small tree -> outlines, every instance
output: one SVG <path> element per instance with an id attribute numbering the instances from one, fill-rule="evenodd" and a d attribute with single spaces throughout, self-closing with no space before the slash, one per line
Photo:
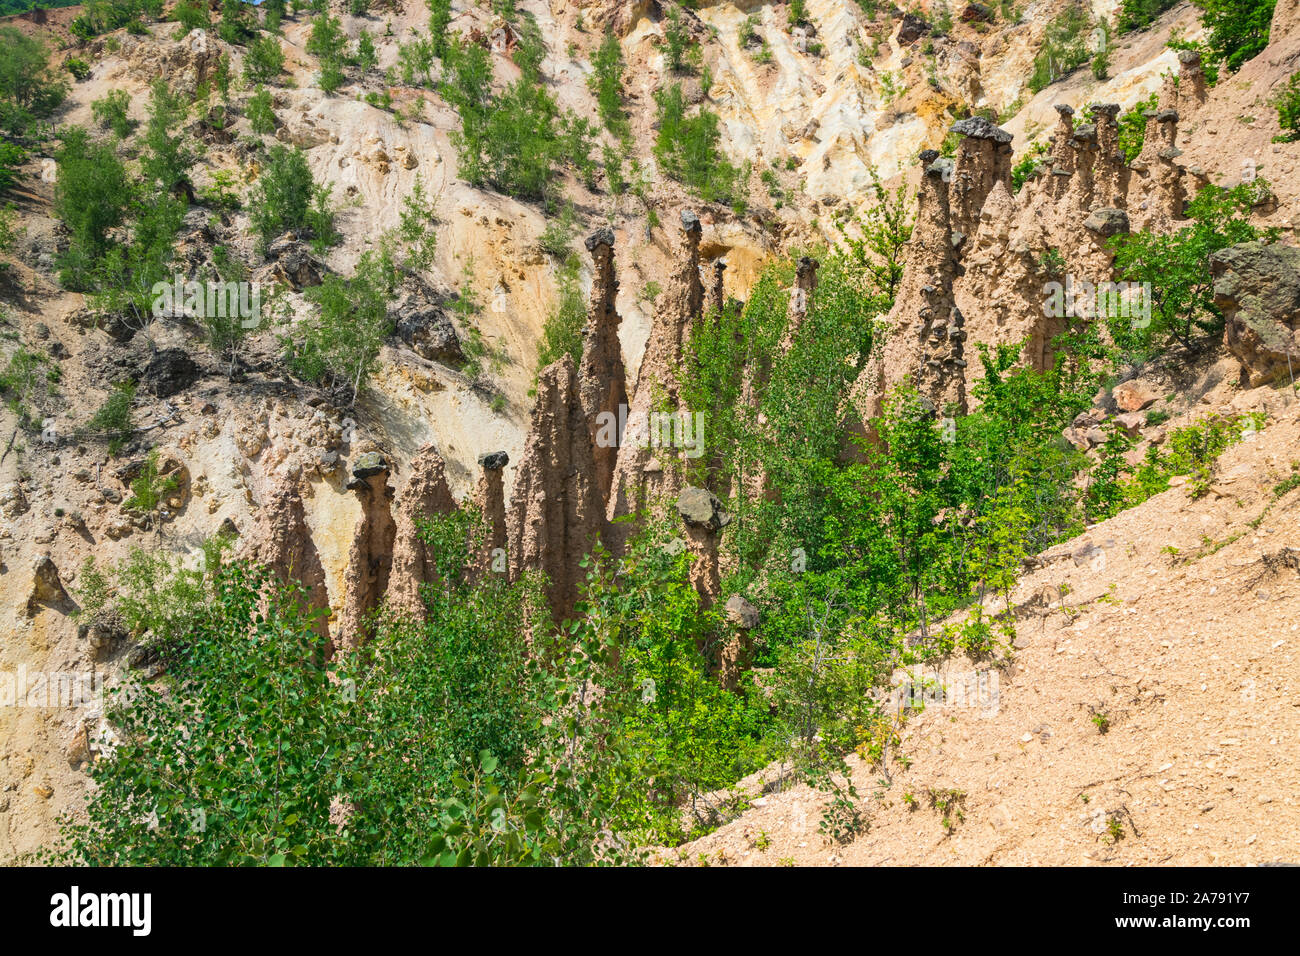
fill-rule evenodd
<path id="1" fill-rule="evenodd" d="M 1300 140 L 1300 71 L 1291 75 L 1287 83 L 1272 99 L 1271 103 L 1277 111 L 1279 123 L 1283 133 L 1274 141 L 1290 142 Z"/>
<path id="2" fill-rule="evenodd" d="M 178 478 L 174 475 L 162 475 L 159 468 L 160 452 L 156 448 L 149 452 L 141 466 L 139 473 L 130 483 L 131 495 L 123 502 L 122 509 L 144 516 L 149 525 L 154 528 L 160 537 L 162 532 L 161 507 L 163 503 L 178 487 Z"/>
<path id="3" fill-rule="evenodd" d="M 255 188 L 250 205 L 253 226 L 260 238 L 259 245 L 263 252 L 272 240 L 287 231 L 301 232 L 308 227 L 308 214 L 314 187 L 312 176 L 304 153 L 297 147 L 291 149 L 276 144 L 269 150 L 266 166 Z"/>
<path id="4" fill-rule="evenodd" d="M 376 367 L 379 353 L 385 339 L 393 331 L 387 310 L 395 289 L 396 270 L 387 249 L 376 253 L 370 250 L 363 254 L 353 277 L 349 279 L 331 273 L 321 285 L 308 290 L 308 298 L 319 308 L 319 316 L 309 326 L 304 340 L 292 347 L 290 363 L 296 372 L 306 378 L 348 388 L 353 405 Z"/>
<path id="5" fill-rule="evenodd" d="M 341 86 L 344 78 L 342 70 L 346 51 L 347 38 L 338 19 L 327 14 L 323 14 L 312 20 L 312 28 L 306 47 L 307 52 L 317 57 L 320 65 L 320 86 L 327 94 L 332 93 Z"/>
<path id="6" fill-rule="evenodd" d="M 60 258 L 60 280 L 69 288 L 85 291 L 93 288 L 92 278 L 97 263 L 109 248 L 109 231 L 124 223 L 133 193 L 133 185 L 122 162 L 108 144 L 91 142 L 85 131 L 76 127 L 65 130 L 63 146 L 56 154 L 59 170 L 55 188 L 54 210 L 71 232 L 69 248 Z"/>
<path id="7" fill-rule="evenodd" d="M 121 139 L 125 139 L 134 131 L 135 123 L 128 116 L 130 98 L 126 90 L 112 90 L 102 98 L 92 103 L 92 113 L 101 126 L 108 127 Z"/>
<path id="8" fill-rule="evenodd" d="M 269 91 L 263 87 L 259 86 L 246 105 L 245 112 L 254 133 L 261 135 L 266 135 L 274 132 L 276 121 L 272 103 L 272 97 Z"/>
<path id="9" fill-rule="evenodd" d="M 1192 0 L 1202 12 L 1201 21 L 1209 34 L 1206 45 L 1215 61 L 1222 61 L 1230 72 L 1237 72 L 1242 65 L 1262 51 L 1268 44 L 1272 17 L 1276 0 Z"/>
<path id="10" fill-rule="evenodd" d="M 151 85 L 148 120 L 144 137 L 145 154 L 142 159 L 141 168 L 146 180 L 156 185 L 163 191 L 169 193 L 182 189 L 192 191 L 187 172 L 196 159 L 196 154 L 182 133 L 181 128 L 188 114 L 188 106 L 181 96 L 170 89 L 165 80 L 159 78 Z"/>
<path id="11" fill-rule="evenodd" d="M 268 34 L 258 37 L 249 44 L 244 59 L 244 67 L 245 75 L 254 82 L 263 83 L 273 82 L 283 70 L 284 58 L 278 35 Z"/>

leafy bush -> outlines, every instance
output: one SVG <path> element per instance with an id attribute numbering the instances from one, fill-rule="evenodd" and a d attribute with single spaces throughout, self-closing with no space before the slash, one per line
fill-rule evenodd
<path id="1" fill-rule="evenodd" d="M 268 34 L 260 36 L 249 43 L 244 58 L 244 73 L 252 82 L 265 83 L 274 81 L 282 71 L 284 66 L 284 59 L 278 35 Z"/>
<path id="2" fill-rule="evenodd" d="M 742 170 L 729 162 L 719 148 L 720 136 L 718 116 L 702 108 L 693 115 L 689 116 L 680 84 L 675 84 L 666 90 L 656 91 L 658 132 L 654 149 L 655 156 L 665 173 L 683 184 L 706 201 L 744 205 L 745 176 Z"/>
<path id="3" fill-rule="evenodd" d="M 254 133 L 261 135 L 266 135 L 274 132 L 276 124 L 276 118 L 273 110 L 272 97 L 269 91 L 263 87 L 259 86 L 246 105 L 245 112 Z"/>
<path id="4" fill-rule="evenodd" d="M 594 181 L 595 167 L 590 155 L 593 129 L 587 120 L 562 111 L 531 66 L 499 95 L 492 92 L 490 63 L 487 51 L 475 44 L 464 44 L 448 49 L 443 94 L 461 116 L 461 129 L 452 133 L 452 141 L 458 152 L 460 175 L 474 186 L 488 186 L 520 199 L 539 199 L 548 197 L 560 168 L 567 164 L 588 182 Z"/>
<path id="5" fill-rule="evenodd" d="M 109 231 L 122 224 L 126 219 L 134 188 L 126 169 L 110 145 L 91 141 L 83 129 L 73 128 L 65 131 L 63 146 L 56 154 L 59 170 L 55 188 L 54 211 L 71 233 L 69 248 L 60 258 L 60 279 L 66 287 L 83 290 L 92 288 L 92 275 L 98 262 L 110 250 Z"/>
<path id="6" fill-rule="evenodd" d="M 171 11 L 171 18 L 182 25 L 184 34 L 196 29 L 210 29 L 211 23 L 207 4 L 201 0 L 183 0 Z"/>
<path id="7" fill-rule="evenodd" d="M 143 137 L 144 154 L 141 161 L 141 171 L 146 182 L 157 187 L 165 193 L 171 193 L 183 184 L 188 184 L 188 170 L 198 158 L 193 147 L 181 131 L 188 114 L 188 105 L 182 95 L 171 90 L 164 79 L 160 78 L 151 83 L 148 109 L 149 117 Z"/>
<path id="8" fill-rule="evenodd" d="M 1121 0 L 1120 7 L 1116 22 L 1117 30 L 1122 33 L 1143 29 L 1149 26 L 1163 13 L 1177 4 L 1180 0 Z"/>
<path id="9" fill-rule="evenodd" d="M 1223 63 L 1231 73 L 1238 71 L 1244 63 L 1260 53 L 1268 44 L 1271 22 L 1276 0 L 1192 0 L 1202 12 L 1201 21 L 1208 34 L 1205 43 L 1214 61 Z"/>
<path id="10" fill-rule="evenodd" d="M 97 437 L 107 438 L 109 454 L 116 455 L 132 432 L 132 409 L 135 392 L 135 385 L 128 381 L 117 384 L 108 398 L 87 423 L 86 428 L 88 432 Z"/>
<path id="11" fill-rule="evenodd" d="M 576 365 L 580 363 L 583 349 L 582 331 L 586 320 L 587 309 L 579 278 L 579 259 L 570 253 L 566 259 L 559 275 L 559 287 L 556 305 L 545 321 L 538 353 L 537 366 L 538 372 L 567 354 L 572 357 Z"/>
<path id="12" fill-rule="evenodd" d="M 14 26 L 0 26 L 0 131 L 13 135 L 23 135 L 35 121 L 47 118 L 62 104 L 68 88 L 50 66 L 48 49 L 38 39 L 26 36 Z"/>
<path id="13" fill-rule="evenodd" d="M 669 10 L 664 29 L 665 41 L 665 64 L 671 73 L 687 73 L 691 67 L 692 53 L 698 51 L 683 20 L 679 9 L 675 6 Z"/>
<path id="14" fill-rule="evenodd" d="M 307 52 L 317 57 L 320 65 L 320 86 L 327 94 L 332 93 L 341 86 L 344 78 L 342 70 L 345 58 L 347 38 L 338 19 L 327 14 L 323 14 L 313 19 L 311 32 L 306 45 Z"/>
<path id="15" fill-rule="evenodd" d="M 27 150 L 15 143 L 0 141 L 0 193 L 10 189 L 23 174 L 18 169 L 27 162 L 29 157 Z"/>
<path id="16" fill-rule="evenodd" d="M 1132 162 L 1140 153 L 1144 144 L 1147 121 L 1146 113 L 1158 109 L 1158 94 L 1153 93 L 1146 99 L 1135 104 L 1133 108 L 1125 112 L 1118 120 L 1118 144 L 1127 162 Z"/>
<path id="17" fill-rule="evenodd" d="M 1012 179 L 1013 191 L 1018 193 L 1042 162 L 1043 157 L 1047 156 L 1049 151 L 1046 143 L 1036 142 L 1029 147 L 1012 169 Z"/>
<path id="18" fill-rule="evenodd" d="M 296 374 L 310 380 L 348 389 L 353 403 L 377 366 L 377 359 L 384 340 L 393 331 L 387 308 L 395 290 L 396 270 L 387 252 L 368 251 L 362 255 L 353 277 L 347 279 L 332 273 L 318 286 L 307 291 L 308 298 L 319 310 L 318 316 L 308 324 L 303 340 L 291 344 L 290 365 Z"/>
<path id="19" fill-rule="evenodd" d="M 626 135 L 629 126 L 623 110 L 622 79 L 625 65 L 619 41 L 615 34 L 608 33 L 592 61 L 593 73 L 587 82 L 591 91 L 596 98 L 598 111 L 607 129 L 616 137 Z"/>
<path id="20" fill-rule="evenodd" d="M 1276 141 L 1292 142 L 1300 139 L 1300 71 L 1291 75 L 1286 85 L 1272 98 L 1271 103 L 1277 111 L 1279 124 L 1283 131 Z"/>
<path id="21" fill-rule="evenodd" d="M 1086 32 L 1092 21 L 1088 8 L 1082 4 L 1071 4 L 1054 17 L 1047 25 L 1042 46 L 1034 61 L 1029 83 L 1030 88 L 1035 94 L 1088 61 L 1090 54 L 1088 49 Z"/>
<path id="22" fill-rule="evenodd" d="M 315 185 L 305 154 L 297 147 L 290 149 L 277 144 L 269 149 L 265 168 L 254 190 L 250 206 L 253 229 L 258 233 L 263 252 L 272 240 L 288 231 L 300 235 L 308 233 L 326 241 L 333 238 L 332 216 L 328 208 L 328 192 Z"/>
<path id="23" fill-rule="evenodd" d="M 1175 344 L 1190 347 L 1199 336 L 1218 336 L 1223 329 L 1223 316 L 1213 303 L 1213 281 L 1208 264 L 1213 253 L 1235 244 L 1261 238 L 1276 239 L 1277 229 L 1262 229 L 1249 223 L 1251 208 L 1269 193 L 1267 183 L 1260 179 L 1228 189 L 1208 185 L 1187 205 L 1186 213 L 1192 225 L 1165 235 L 1142 231 L 1114 237 L 1109 242 L 1115 253 L 1115 270 L 1123 280 L 1151 285 L 1151 322 L 1144 326 L 1127 319 L 1109 319 L 1107 323 L 1118 350 L 1132 356 L 1149 355 L 1152 350 Z"/>
<path id="24" fill-rule="evenodd" d="M 92 102 L 92 113 L 101 126 L 110 127 L 119 138 L 125 139 L 133 132 L 135 124 L 129 117 L 130 96 L 123 90 L 110 90 L 103 98 Z"/>

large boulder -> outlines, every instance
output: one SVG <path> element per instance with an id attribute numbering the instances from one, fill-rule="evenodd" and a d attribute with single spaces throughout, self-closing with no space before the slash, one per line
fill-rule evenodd
<path id="1" fill-rule="evenodd" d="M 164 348 L 153 354 L 144 370 L 144 381 L 148 391 L 160 398 L 168 398 L 188 389 L 202 377 L 203 369 L 186 350 L 178 348 Z"/>
<path id="2" fill-rule="evenodd" d="M 930 24 L 921 17 L 913 13 L 906 13 L 901 20 L 897 36 L 897 42 L 901 45 L 906 45 L 914 42 L 922 36 L 929 32 L 931 28 Z"/>
<path id="3" fill-rule="evenodd" d="M 271 243 L 267 250 L 267 257 L 272 264 L 266 277 L 290 286 L 296 291 L 321 284 L 326 268 L 311 252 L 308 245 L 290 233 L 286 233 Z"/>
<path id="4" fill-rule="evenodd" d="M 730 523 L 731 517 L 725 510 L 721 501 L 709 491 L 700 487 L 688 486 L 678 497 L 676 505 L 679 516 L 690 527 L 699 528 L 716 533 Z"/>
<path id="5" fill-rule="evenodd" d="M 1211 271 L 1214 278 L 1214 304 L 1225 313 L 1224 345 L 1241 364 L 1242 383 L 1252 388 L 1294 379 L 1300 371 L 1300 343 L 1296 340 L 1300 326 L 1300 249 L 1285 245 L 1250 242 L 1233 246 L 1215 253 L 1211 260 Z"/>

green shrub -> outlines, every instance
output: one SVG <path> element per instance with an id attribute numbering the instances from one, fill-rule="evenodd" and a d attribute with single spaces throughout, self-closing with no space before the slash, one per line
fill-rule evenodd
<path id="1" fill-rule="evenodd" d="M 448 50 L 442 94 L 461 116 L 461 129 L 452 133 L 452 141 L 458 153 L 460 176 L 473 185 L 490 187 L 520 199 L 542 199 L 553 193 L 558 170 L 567 165 L 588 183 L 594 183 L 595 165 L 591 158 L 593 128 L 587 120 L 561 110 L 531 65 L 499 95 L 491 90 L 491 70 L 487 51 L 475 44 L 465 44 Z"/>
<path id="2" fill-rule="evenodd" d="M 133 132 L 135 124 L 129 117 L 130 96 L 123 90 L 111 90 L 102 98 L 92 103 L 92 113 L 101 126 L 110 127 L 119 138 L 125 139 Z"/>
<path id="3" fill-rule="evenodd" d="M 1283 133 L 1275 140 L 1289 142 L 1300 139 L 1300 71 L 1291 75 L 1286 85 L 1272 98 L 1271 103 L 1277 111 L 1279 123 Z"/>
<path id="4" fill-rule="evenodd" d="M 1135 104 L 1133 108 L 1125 112 L 1118 120 L 1118 145 L 1127 162 L 1132 162 L 1140 153 L 1144 144 L 1147 121 L 1146 113 L 1158 109 L 1158 94 L 1153 93 L 1146 99 Z"/>
<path id="5" fill-rule="evenodd" d="M 629 127 L 623 110 L 622 79 L 625 66 L 619 41 L 615 33 L 608 33 L 592 60 L 593 72 L 587 83 L 596 100 L 598 111 L 607 129 L 617 138 L 625 135 Z"/>
<path id="6" fill-rule="evenodd" d="M 1180 0 L 1121 0 L 1116 25 L 1119 32 L 1123 33 L 1143 29 L 1149 26 L 1163 13 L 1177 4 Z"/>
<path id="7" fill-rule="evenodd" d="M 587 308 L 579 279 L 580 264 L 576 256 L 570 253 L 564 262 L 559 275 L 559 285 L 557 302 L 545 322 L 538 353 L 537 372 L 566 355 L 572 356 L 576 367 L 581 361 L 583 344 L 582 331 L 586 320 Z"/>
<path id="8" fill-rule="evenodd" d="M 207 4 L 199 0 L 183 0 L 171 12 L 172 19 L 180 23 L 184 34 L 196 29 L 207 29 L 211 28 L 211 23 Z"/>
<path id="9" fill-rule="evenodd" d="M 116 456 L 132 433 L 132 409 L 136 387 L 130 382 L 121 382 L 116 385 L 108 398 L 87 423 L 86 429 L 93 436 L 107 439 L 109 453 Z"/>
<path id="10" fill-rule="evenodd" d="M 1260 53 L 1268 44 L 1272 16 L 1276 0 L 1192 0 L 1202 12 L 1201 21 L 1208 34 L 1205 43 L 1213 61 L 1223 63 L 1230 72 L 1237 72 L 1244 63 Z"/>
<path id="11" fill-rule="evenodd" d="M 276 118 L 273 110 L 272 97 L 269 91 L 263 87 L 259 86 L 246 105 L 245 112 L 254 133 L 261 135 L 266 135 L 274 132 L 276 124 Z"/>
<path id="12" fill-rule="evenodd" d="M 249 43 L 244 58 L 244 73 L 252 82 L 265 83 L 274 81 L 282 71 L 284 66 L 284 58 L 278 36 L 273 34 L 261 35 Z"/>
<path id="13" fill-rule="evenodd" d="M 304 338 L 290 345 L 290 367 L 305 379 L 348 389 L 353 404 L 376 368 L 378 356 L 384 340 L 393 331 L 387 308 L 393 296 L 397 277 L 395 267 L 386 253 L 367 251 L 362 255 L 352 279 L 331 274 L 318 286 L 307 291 L 308 299 L 320 310 L 316 319 L 307 324 Z"/>
<path id="14" fill-rule="evenodd" d="M 1223 315 L 1213 304 L 1213 279 L 1210 272 L 1210 258 L 1215 252 L 1241 242 L 1277 238 L 1276 230 L 1257 227 L 1248 220 L 1254 204 L 1267 194 L 1267 185 L 1261 178 L 1229 189 L 1208 185 L 1187 205 L 1186 213 L 1192 224 L 1169 235 L 1140 231 L 1114 237 L 1109 243 L 1115 251 L 1115 272 L 1126 281 L 1149 284 L 1151 291 L 1151 322 L 1144 326 L 1127 319 L 1106 320 L 1117 349 L 1122 353 L 1137 357 L 1177 344 L 1188 347 L 1200 336 L 1216 337 L 1222 333 Z"/>
<path id="15" fill-rule="evenodd" d="M 15 26 L 0 26 L 0 132 L 21 136 L 35 122 L 49 117 L 62 103 L 67 93 L 67 85 L 50 66 L 48 49 L 38 40 L 22 33 Z"/>
<path id="16" fill-rule="evenodd" d="M 290 149 L 277 144 L 269 150 L 264 170 L 256 185 L 249 205 L 253 227 L 260 239 L 260 247 L 264 251 L 271 241 L 286 232 L 302 233 L 317 231 L 321 225 L 329 227 L 328 223 L 318 223 L 317 230 L 312 229 L 312 203 L 317 191 L 304 153 L 298 148 Z"/>
<path id="17" fill-rule="evenodd" d="M 1029 83 L 1030 88 L 1035 94 L 1088 61 L 1090 57 L 1086 32 L 1092 21 L 1088 8 L 1081 4 L 1072 4 L 1054 17 L 1047 25 L 1042 46 L 1034 60 Z"/>
<path id="18" fill-rule="evenodd" d="M 323 14 L 313 18 L 311 31 L 306 46 L 307 52 L 317 57 L 320 68 L 320 88 L 328 94 L 332 93 L 342 85 L 344 78 L 342 70 L 345 59 L 347 38 L 338 19 L 327 14 Z"/>
<path id="19" fill-rule="evenodd" d="M 82 129 L 72 128 L 65 131 L 63 146 L 56 154 L 59 172 L 55 188 L 54 211 L 71 233 L 69 248 L 60 258 L 60 277 L 65 286 L 83 291 L 92 287 L 92 274 L 98 262 L 110 249 L 109 232 L 126 220 L 134 188 L 126 169 L 110 145 L 92 142 Z"/>
<path id="20" fill-rule="evenodd" d="M 654 149 L 655 156 L 665 173 L 680 182 L 706 201 L 744 205 L 745 177 L 741 169 L 730 163 L 720 149 L 719 121 L 717 115 L 703 109 L 691 117 L 687 115 L 686 105 L 680 84 L 675 84 L 666 90 L 656 91 L 658 132 Z"/>

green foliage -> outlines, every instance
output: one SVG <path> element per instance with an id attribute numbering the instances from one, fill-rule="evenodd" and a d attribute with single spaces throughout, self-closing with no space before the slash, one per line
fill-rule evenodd
<path id="1" fill-rule="evenodd" d="M 1193 0 L 1194 5 L 1202 11 L 1201 24 L 1209 32 L 1205 42 L 1213 61 L 1223 63 L 1230 72 L 1237 72 L 1243 64 L 1261 52 L 1268 44 L 1272 16 L 1276 0 Z"/>
<path id="2" fill-rule="evenodd" d="M 1149 26 L 1163 13 L 1177 4 L 1178 0 L 1121 0 L 1116 26 L 1120 33 L 1143 29 Z"/>
<path id="3" fill-rule="evenodd" d="M 577 257 L 570 253 L 566 258 L 559 274 L 559 287 L 556 305 L 546 319 L 538 353 L 537 368 L 538 372 L 565 355 L 571 356 L 576 366 L 580 364 L 583 346 L 582 330 L 585 322 L 587 309 L 579 278 L 580 263 Z"/>
<path id="4" fill-rule="evenodd" d="M 100 125 L 112 129 L 115 135 L 124 140 L 134 131 L 135 123 L 129 117 L 130 96 L 123 90 L 110 90 L 105 96 L 92 103 L 92 113 Z"/>
<path id="5" fill-rule="evenodd" d="M 141 583 L 116 574 L 119 591 L 144 593 L 155 611 L 131 628 L 178 634 L 153 646 L 166 677 L 143 685 L 136 675 L 114 693 L 109 711 L 121 741 L 90 768 L 95 782 L 83 818 L 63 818 L 60 842 L 45 858 L 86 864 L 293 865 L 353 864 L 544 865 L 626 860 L 617 837 L 610 837 L 609 791 L 629 789 L 616 741 L 606 740 L 605 701 L 592 702 L 574 690 L 597 685 L 604 656 L 599 644 L 525 637 L 540 607 L 536 581 L 475 580 L 467 571 L 475 516 L 464 512 L 431 520 L 424 530 L 438 558 L 438 582 L 426 590 L 424 620 L 385 617 L 363 654 L 326 660 L 328 644 L 298 585 L 282 585 L 263 569 L 208 560 L 204 572 L 186 572 L 183 600 L 158 600 L 151 581 L 177 574 L 147 566 Z M 138 552 L 131 558 L 174 568 L 164 556 Z"/>
<path id="6" fill-rule="evenodd" d="M 159 78 L 150 86 L 149 115 L 143 138 L 144 154 L 141 161 L 141 170 L 147 184 L 155 186 L 166 193 L 170 193 L 183 183 L 188 183 L 188 169 L 196 161 L 196 155 L 191 145 L 184 136 L 181 128 L 188 114 L 188 105 L 180 94 L 171 91 L 165 80 Z"/>
<path id="7" fill-rule="evenodd" d="M 692 52 L 698 50 L 682 17 L 679 9 L 675 5 L 669 9 L 664 28 L 665 44 L 665 64 L 670 73 L 688 73 L 691 67 Z"/>
<path id="8" fill-rule="evenodd" d="M 249 12 L 252 8 L 241 0 L 222 0 L 221 9 L 221 19 L 218 25 L 217 33 L 221 40 L 229 44 L 244 44 L 255 32 Z"/>
<path id="9" fill-rule="evenodd" d="M 48 49 L 38 39 L 27 36 L 13 26 L 0 26 L 0 132 L 20 137 L 35 123 L 48 117 L 62 104 L 67 92 L 67 85 L 50 66 Z"/>
<path id="10" fill-rule="evenodd" d="M 290 367 L 302 378 L 347 388 L 353 403 L 377 366 L 377 359 L 384 340 L 393 331 L 387 310 L 395 289 L 397 273 L 388 251 L 363 253 L 353 277 L 347 279 L 332 273 L 320 285 L 307 291 L 308 299 L 320 310 L 317 318 L 308 324 L 304 338 L 290 346 Z"/>
<path id="11" fill-rule="evenodd" d="M 1042 162 L 1043 157 L 1047 156 L 1049 151 L 1046 143 L 1036 142 L 1029 147 L 1012 169 L 1012 178 L 1013 192 L 1018 193 L 1038 168 Z"/>
<path id="12" fill-rule="evenodd" d="M 20 167 L 28 161 L 29 156 L 28 151 L 16 144 L 0 140 L 0 193 L 10 189 L 21 177 Z"/>
<path id="13" fill-rule="evenodd" d="M 20 347 L 10 355 L 6 366 L 0 373 L 0 394 L 4 399 L 4 404 L 17 418 L 17 428 L 32 431 L 39 428 L 41 419 L 40 410 L 44 393 L 48 393 L 50 380 L 47 355 Z"/>
<path id="14" fill-rule="evenodd" d="M 171 11 L 171 18 L 182 25 L 184 34 L 196 29 L 209 29 L 211 25 L 208 6 L 203 0 L 183 0 Z"/>
<path id="15" fill-rule="evenodd" d="M 160 451 L 156 449 L 150 451 L 141 465 L 138 474 L 130 483 L 131 494 L 122 504 L 124 510 L 141 514 L 152 522 L 156 522 L 159 509 L 163 501 L 177 489 L 178 481 L 174 475 L 161 475 L 159 468 Z"/>
<path id="16" fill-rule="evenodd" d="M 847 219 L 837 219 L 836 223 L 850 262 L 879 293 L 879 301 L 875 308 L 878 313 L 889 312 L 903 274 L 903 251 L 914 230 L 906 187 L 900 185 L 891 192 L 886 191 L 874 167 L 869 170 L 871 176 L 873 201 Z"/>
<path id="17" fill-rule="evenodd" d="M 357 52 L 355 58 L 356 65 L 365 73 L 375 68 L 378 63 L 378 56 L 373 37 L 369 31 L 362 30 L 358 38 Z"/>
<path id="18" fill-rule="evenodd" d="M 328 94 L 332 93 L 342 85 L 344 78 L 342 70 L 345 59 L 347 40 L 339 19 L 326 13 L 315 17 L 312 22 L 312 28 L 306 46 L 307 52 L 317 57 L 320 67 L 320 76 L 319 83 L 322 90 Z"/>
<path id="19" fill-rule="evenodd" d="M 116 455 L 132 432 L 132 409 L 135 392 L 135 384 L 128 381 L 116 384 L 109 397 L 87 423 L 86 429 L 92 436 L 106 438 L 110 455 Z"/>
<path id="20" fill-rule="evenodd" d="M 718 116 L 703 108 L 689 116 L 680 83 L 666 89 L 656 91 L 658 132 L 653 153 L 666 174 L 680 182 L 705 201 L 744 206 L 745 175 L 742 170 L 731 163 L 721 151 Z"/>
<path id="21" fill-rule="evenodd" d="M 1110 29 L 1108 21 L 1103 17 L 1098 20 L 1099 44 L 1097 50 L 1093 55 L 1090 67 L 1094 78 L 1098 80 L 1108 79 L 1110 66 Z"/>
<path id="22" fill-rule="evenodd" d="M 249 80 L 256 83 L 267 83 L 275 81 L 284 68 L 284 57 L 278 36 L 274 34 L 263 34 L 249 43 L 244 56 L 244 71 Z"/>
<path id="23" fill-rule="evenodd" d="M 1176 343 L 1189 348 L 1197 337 L 1221 335 L 1224 316 L 1213 304 L 1213 281 L 1210 271 L 1210 257 L 1219 250 L 1248 240 L 1277 238 L 1276 230 L 1256 227 L 1248 220 L 1252 207 L 1268 194 L 1267 182 L 1259 179 L 1227 189 L 1211 185 L 1203 189 L 1185 208 L 1190 226 L 1165 235 L 1143 231 L 1113 237 L 1109 244 L 1115 251 L 1115 272 L 1126 281 L 1151 284 L 1152 321 L 1144 326 L 1126 319 L 1108 319 L 1107 324 L 1118 350 L 1134 358 Z"/>
<path id="24" fill-rule="evenodd" d="M 1277 112 L 1280 126 L 1283 132 L 1275 141 L 1293 142 L 1300 139 L 1300 71 L 1291 75 L 1286 85 L 1274 95 L 1270 102 Z"/>
<path id="25" fill-rule="evenodd" d="M 451 0 L 425 0 L 430 13 L 428 27 L 430 38 L 434 45 L 435 53 L 440 57 L 445 55 L 449 41 L 449 30 L 452 17 Z"/>
<path id="26" fill-rule="evenodd" d="M 1189 478 L 1188 487 L 1194 497 L 1199 497 L 1208 490 L 1215 462 L 1224 450 L 1263 426 L 1265 417 L 1259 413 L 1240 416 L 1210 416 L 1188 426 L 1173 430 L 1162 444 L 1149 446 L 1143 459 L 1122 486 L 1120 500 L 1110 513 L 1114 513 L 1122 507 L 1132 507 L 1168 489 L 1171 477 L 1184 476 Z"/>
<path id="27" fill-rule="evenodd" d="M 411 42 L 399 45 L 398 63 L 403 83 L 407 85 L 430 86 L 434 77 L 432 73 L 436 54 L 435 46 L 431 39 L 418 37 Z"/>
<path id="28" fill-rule="evenodd" d="M 266 135 L 273 133 L 276 125 L 276 118 L 274 113 L 271 92 L 260 85 L 245 106 L 245 113 L 255 134 Z"/>
<path id="29" fill-rule="evenodd" d="M 538 239 L 539 248 L 548 255 L 561 260 L 567 259 L 570 254 L 570 247 L 576 228 L 576 216 L 571 203 L 566 203 L 559 215 L 550 219 Z"/>
<path id="30" fill-rule="evenodd" d="M 1050 21 L 1046 28 L 1042 47 L 1034 60 L 1028 86 L 1035 94 L 1088 61 L 1090 57 L 1087 41 L 1087 31 L 1092 22 L 1089 10 L 1083 3 L 1075 3 L 1065 8 Z"/>
<path id="31" fill-rule="evenodd" d="M 520 199 L 541 199 L 549 196 L 556 186 L 556 177 L 562 167 L 569 166 L 589 183 L 594 182 L 595 166 L 590 156 L 593 128 L 587 120 L 561 110 L 526 57 L 522 76 L 499 94 L 492 92 L 490 61 L 486 49 L 468 42 L 447 50 L 443 95 L 461 116 L 461 129 L 452 133 L 452 141 L 458 152 L 460 175 L 474 186 L 488 186 Z"/>
<path id="32" fill-rule="evenodd" d="M 82 13 L 69 24 L 69 31 L 79 39 L 84 41 L 123 27 L 136 34 L 143 31 L 142 17 L 157 19 L 162 16 L 163 0 L 91 0 L 82 5 Z"/>
<path id="33" fill-rule="evenodd" d="M 428 196 L 421 176 L 417 175 L 410 194 L 405 197 L 399 215 L 398 237 L 406 244 L 406 267 L 421 270 L 431 268 L 436 247 L 436 234 L 431 226 L 435 216 L 435 205 L 433 199 Z"/>
<path id="34" fill-rule="evenodd" d="M 126 218 L 133 191 L 133 185 L 125 167 L 110 145 L 91 141 L 83 129 L 72 128 L 64 131 L 62 148 L 56 153 L 59 171 L 55 189 L 54 210 L 70 231 L 70 247 L 60 258 L 60 280 L 69 288 L 84 290 L 92 288 L 92 275 L 98 262 L 109 250 L 109 231 L 122 224 Z"/>
<path id="35" fill-rule="evenodd" d="M 314 183 L 305 155 L 300 148 L 289 149 L 277 144 L 269 149 L 265 168 L 255 188 L 249 205 L 253 227 L 260 237 L 260 248 L 264 251 L 271 241 L 286 232 L 311 235 L 324 244 L 336 241 L 337 235 L 333 229 L 333 217 L 329 207 L 329 190 Z"/>
<path id="36" fill-rule="evenodd" d="M 1139 155 L 1144 144 L 1147 121 L 1146 112 L 1156 110 L 1158 106 L 1158 94 L 1153 93 L 1146 99 L 1135 104 L 1133 108 L 1125 112 L 1118 120 L 1118 141 L 1120 150 L 1124 153 L 1127 162 L 1132 162 Z"/>
<path id="37" fill-rule="evenodd" d="M 625 136 L 630 131 L 623 107 L 622 80 L 625 67 L 621 46 L 616 35 L 611 32 L 606 35 L 592 60 L 593 73 L 588 81 L 589 88 L 596 98 L 598 111 L 605 126 L 615 138 Z"/>

